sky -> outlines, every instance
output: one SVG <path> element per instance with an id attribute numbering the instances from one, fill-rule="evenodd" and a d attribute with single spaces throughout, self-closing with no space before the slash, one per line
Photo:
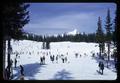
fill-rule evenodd
<path id="1" fill-rule="evenodd" d="M 24 31 L 26 32 L 33 33 L 39 35 L 50 35 L 61 34 L 69 32 L 75 30 L 73 29 L 77 29 L 80 33 L 86 32 L 84 33 L 92 33 L 96 32 L 97 28 L 98 17 L 100 16 L 102 21 L 102 27 L 105 32 L 105 24 L 107 13 L 108 7 L 110 10 L 111 19 L 112 23 L 114 18 L 115 17 L 116 5 L 115 3 L 30 3 L 29 2 L 30 6 L 28 9 L 30 17 L 30 22 L 24 26 Z"/>

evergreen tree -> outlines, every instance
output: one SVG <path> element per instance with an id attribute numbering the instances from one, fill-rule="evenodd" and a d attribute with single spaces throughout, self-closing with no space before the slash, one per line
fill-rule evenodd
<path id="1" fill-rule="evenodd" d="M 9 3 L 3 3 L 2 5 L 2 9 L 1 7 L 2 11 L 2 16 L 3 20 L 2 18 L 3 33 L 3 43 L 4 47 L 6 47 L 5 45 L 7 39 L 8 41 L 8 68 L 10 73 L 10 51 L 11 47 L 10 44 L 11 38 L 17 39 L 19 40 L 21 38 L 23 30 L 22 31 L 23 26 L 29 22 L 29 11 L 28 13 L 27 9 L 29 6 L 29 4 L 25 4 L 21 2 L 17 2 L 13 3 L 11 2 L 7 2 Z M 4 67 L 3 65 L 3 71 L 5 68 L 5 63 L 4 65 L 5 61 L 5 54 L 4 52 L 3 59 L 3 63 Z M 5 51 L 5 48 L 4 49 Z M 9 75 L 10 77 L 10 74 Z"/>
<path id="2" fill-rule="evenodd" d="M 45 49 L 46 47 L 46 43 L 45 42 L 46 40 L 44 35 L 43 40 L 42 49 Z"/>
<path id="3" fill-rule="evenodd" d="M 50 42 L 48 41 L 46 41 L 46 49 L 50 49 Z"/>
<path id="4" fill-rule="evenodd" d="M 105 52 L 104 51 L 104 34 L 102 29 L 101 20 L 99 16 L 98 21 L 98 28 L 96 32 L 96 40 L 98 44 L 99 42 L 99 46 L 100 56 L 101 58 L 101 53 Z"/>
<path id="5" fill-rule="evenodd" d="M 107 54 L 108 56 L 108 63 L 110 59 L 110 50 L 111 38 L 111 33 L 112 25 L 110 16 L 110 12 L 109 8 L 107 12 L 106 23 L 105 27 L 106 29 L 106 38 L 108 50 Z M 108 65 L 107 66 L 108 68 Z"/>
<path id="6" fill-rule="evenodd" d="M 120 5 L 119 1 L 117 1 L 117 6 L 116 17 L 117 15 L 115 23 L 116 25 L 115 31 L 116 35 L 116 42 L 117 46 L 116 44 L 117 48 L 117 80 L 119 80 L 120 82 L 120 7 L 119 9 Z"/>

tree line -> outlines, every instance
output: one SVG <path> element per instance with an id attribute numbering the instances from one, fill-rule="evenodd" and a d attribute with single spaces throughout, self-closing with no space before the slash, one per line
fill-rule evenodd
<path id="1" fill-rule="evenodd" d="M 21 40 L 25 39 L 28 40 L 36 41 L 41 42 L 45 41 L 54 42 L 68 41 L 75 42 L 98 42 L 97 38 L 97 34 L 96 33 L 92 33 L 86 34 L 88 33 L 83 32 L 83 34 L 80 33 L 75 35 L 66 35 L 68 34 L 53 36 L 47 36 L 37 35 L 30 33 L 25 33 L 21 36 Z M 106 35 L 104 34 L 103 38 L 105 38 Z M 113 32 L 111 35 L 113 36 Z M 111 39 L 112 41 L 112 36 Z"/>

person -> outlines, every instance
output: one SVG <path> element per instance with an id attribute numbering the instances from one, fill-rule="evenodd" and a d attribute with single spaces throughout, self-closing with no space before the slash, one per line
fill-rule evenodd
<path id="1" fill-rule="evenodd" d="M 56 57 L 56 63 L 58 63 L 58 54 Z"/>
<path id="2" fill-rule="evenodd" d="M 62 58 L 62 62 L 64 63 L 64 58 Z"/>
<path id="3" fill-rule="evenodd" d="M 50 54 L 50 59 L 52 62 L 52 56 Z"/>
<path id="4" fill-rule="evenodd" d="M 95 53 L 93 53 L 92 56 L 93 58 L 95 55 Z"/>
<path id="5" fill-rule="evenodd" d="M 65 62 L 67 62 L 67 57 L 65 57 Z"/>
<path id="6" fill-rule="evenodd" d="M 81 53 L 80 56 L 81 58 Z"/>
<path id="7" fill-rule="evenodd" d="M 17 59 L 15 57 L 15 69 L 17 64 Z"/>
<path id="8" fill-rule="evenodd" d="M 20 67 L 21 71 L 20 69 L 21 75 L 24 75 L 23 71 L 24 73 L 24 69 L 22 65 L 20 65 Z"/>
<path id="9" fill-rule="evenodd" d="M 40 64 L 43 64 L 43 59 L 44 58 L 40 57 Z"/>
<path id="10" fill-rule="evenodd" d="M 100 60 L 98 67 L 99 65 L 99 73 L 101 69 L 101 62 Z"/>
<path id="11" fill-rule="evenodd" d="M 9 78 L 9 74 L 8 65 L 5 69 L 5 80 L 8 80 Z"/>
<path id="12" fill-rule="evenodd" d="M 102 73 L 103 75 L 104 66 L 103 62 L 101 62 L 101 67 Z"/>
<path id="13" fill-rule="evenodd" d="M 13 64 L 13 60 L 11 58 L 10 63 L 10 73 L 11 73 L 10 77 L 13 78 L 13 66 L 12 68 Z"/>
<path id="14" fill-rule="evenodd" d="M 54 58 L 55 56 L 53 54 L 52 59 L 52 64 L 54 62 Z"/>
<path id="15" fill-rule="evenodd" d="M 78 53 L 75 53 L 76 59 L 78 57 Z"/>
<path id="16" fill-rule="evenodd" d="M 18 51 L 16 54 L 16 59 L 18 55 Z"/>
<path id="17" fill-rule="evenodd" d="M 45 64 L 45 56 L 41 57 L 43 58 L 43 64 Z"/>

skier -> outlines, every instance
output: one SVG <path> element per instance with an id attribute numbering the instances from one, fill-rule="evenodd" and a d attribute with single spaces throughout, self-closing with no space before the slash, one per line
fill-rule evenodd
<path id="1" fill-rule="evenodd" d="M 56 61 L 58 64 L 58 54 L 56 57 Z"/>
<path id="2" fill-rule="evenodd" d="M 80 56 L 81 58 L 81 53 Z"/>
<path id="3" fill-rule="evenodd" d="M 15 60 L 15 67 L 16 69 L 17 62 L 16 57 Z"/>
<path id="4" fill-rule="evenodd" d="M 99 73 L 101 69 L 101 62 L 100 60 L 98 67 L 99 65 Z"/>
<path id="5" fill-rule="evenodd" d="M 45 64 L 45 56 L 42 57 L 43 61 L 43 64 Z"/>
<path id="6" fill-rule="evenodd" d="M 16 54 L 16 59 L 18 55 L 18 51 Z"/>
<path id="7" fill-rule="evenodd" d="M 21 71 L 20 69 L 21 75 L 24 75 L 23 71 L 24 73 L 24 69 L 22 65 L 20 65 L 20 67 Z"/>
<path id="8" fill-rule="evenodd" d="M 50 54 L 50 59 L 52 62 L 52 56 Z"/>
<path id="9" fill-rule="evenodd" d="M 40 64 L 43 64 L 43 59 L 44 58 L 40 57 Z"/>
<path id="10" fill-rule="evenodd" d="M 62 58 L 62 62 L 64 63 L 64 58 Z"/>
<path id="11" fill-rule="evenodd" d="M 75 53 L 76 59 L 78 57 L 78 53 Z"/>
<path id="12" fill-rule="evenodd" d="M 67 62 L 67 57 L 65 57 L 65 62 Z"/>
<path id="13" fill-rule="evenodd" d="M 9 78 L 9 76 L 8 65 L 5 70 L 5 79 L 8 80 Z"/>
<path id="14" fill-rule="evenodd" d="M 53 55 L 52 60 L 54 63 L 54 58 L 55 56 Z"/>
<path id="15" fill-rule="evenodd" d="M 13 76 L 13 68 L 12 65 L 13 67 L 13 62 L 11 58 L 10 63 L 10 67 L 11 79 Z"/>
<path id="16" fill-rule="evenodd" d="M 101 66 L 102 74 L 103 75 L 104 66 L 103 62 L 101 62 Z"/>
<path id="17" fill-rule="evenodd" d="M 93 53 L 92 56 L 93 58 L 95 55 L 95 53 Z"/>

